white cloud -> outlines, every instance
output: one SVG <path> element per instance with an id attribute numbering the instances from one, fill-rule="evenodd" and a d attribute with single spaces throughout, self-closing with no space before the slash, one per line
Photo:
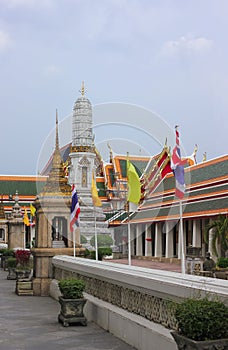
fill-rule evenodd
<path id="1" fill-rule="evenodd" d="M 31 7 L 29 8 L 36 6 L 40 6 L 38 7 L 44 6 L 48 6 L 52 5 L 53 1 L 54 0 L 2 0 L 5 5 L 6 5 L 10 8 L 14 8 L 23 6 L 24 7 Z"/>
<path id="2" fill-rule="evenodd" d="M 57 66 L 53 64 L 49 64 L 51 65 L 46 66 L 44 70 L 45 74 L 50 76 L 54 76 L 59 74 L 61 71 L 61 69 Z"/>
<path id="3" fill-rule="evenodd" d="M 11 45 L 12 41 L 8 33 L 4 32 L 5 31 L 0 30 L 0 52 L 3 52 L 8 49 Z"/>
<path id="4" fill-rule="evenodd" d="M 213 41 L 205 38 L 204 37 L 192 38 L 183 36 L 178 39 L 179 40 L 173 41 L 167 41 L 163 46 L 162 50 L 162 54 L 170 56 L 175 56 L 181 54 L 182 54 L 203 53 L 209 50 L 213 45 Z"/>

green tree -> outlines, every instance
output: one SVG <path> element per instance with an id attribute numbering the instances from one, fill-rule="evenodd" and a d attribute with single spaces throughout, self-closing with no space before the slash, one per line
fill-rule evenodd
<path id="1" fill-rule="evenodd" d="M 102 235 L 97 235 L 97 240 L 98 248 L 101 247 L 111 247 L 109 246 L 113 245 L 113 240 L 111 236 L 104 234 L 100 234 Z M 93 236 L 90 241 L 91 245 L 95 247 L 95 237 Z"/>
<path id="2" fill-rule="evenodd" d="M 204 238 L 206 243 L 210 242 L 209 241 L 209 231 L 212 230 L 212 253 L 216 256 L 218 257 L 217 244 L 220 244 L 221 248 L 221 256 L 225 257 L 225 253 L 228 249 L 228 218 L 227 216 L 219 215 L 219 217 L 205 227 Z"/>

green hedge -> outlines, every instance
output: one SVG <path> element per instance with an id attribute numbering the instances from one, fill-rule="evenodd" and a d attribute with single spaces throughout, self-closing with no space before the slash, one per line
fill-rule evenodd
<path id="1" fill-rule="evenodd" d="M 200 299 L 196 299 L 188 299 L 182 303 L 177 305 L 175 315 L 178 325 L 179 332 L 185 336 L 189 338 L 197 341 L 212 340 L 224 338 L 228 338 L 228 307 L 224 305 L 224 303 L 217 301 L 211 301 L 206 298 Z"/>

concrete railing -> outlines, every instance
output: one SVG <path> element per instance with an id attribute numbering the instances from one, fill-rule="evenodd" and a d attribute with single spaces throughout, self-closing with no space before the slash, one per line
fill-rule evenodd
<path id="1" fill-rule="evenodd" d="M 197 296 L 213 298 L 216 297 L 228 304 L 228 281 L 211 278 L 189 275 L 161 270 L 156 270 L 101 261 L 97 261 L 81 258 L 76 258 L 68 256 L 54 256 L 53 261 L 55 279 L 58 280 L 69 277 L 79 277 L 85 280 L 86 284 L 86 295 L 89 302 L 87 304 L 87 318 L 95 322 L 112 333 L 121 338 L 138 349 L 144 350 L 151 349 L 151 342 L 158 345 L 157 348 L 175 350 L 176 346 L 170 333 L 170 329 L 176 329 L 176 321 L 174 315 L 174 304 L 181 301 L 185 298 Z"/>

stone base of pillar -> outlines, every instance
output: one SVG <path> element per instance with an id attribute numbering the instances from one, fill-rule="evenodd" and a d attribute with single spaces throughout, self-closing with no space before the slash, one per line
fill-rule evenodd
<path id="1" fill-rule="evenodd" d="M 52 280 L 51 278 L 34 278 L 33 281 L 33 295 L 36 296 L 49 296 L 50 294 L 50 284 Z"/>
<path id="2" fill-rule="evenodd" d="M 50 288 L 50 283 L 53 277 L 52 258 L 57 255 L 66 255 L 73 256 L 74 252 L 73 248 L 33 248 L 32 252 L 34 264 L 33 271 L 34 269 L 33 290 L 34 295 L 39 296 L 49 296 Z M 83 256 L 85 249 L 80 246 L 82 245 L 77 245 L 75 250 L 76 252 L 76 256 Z"/>

